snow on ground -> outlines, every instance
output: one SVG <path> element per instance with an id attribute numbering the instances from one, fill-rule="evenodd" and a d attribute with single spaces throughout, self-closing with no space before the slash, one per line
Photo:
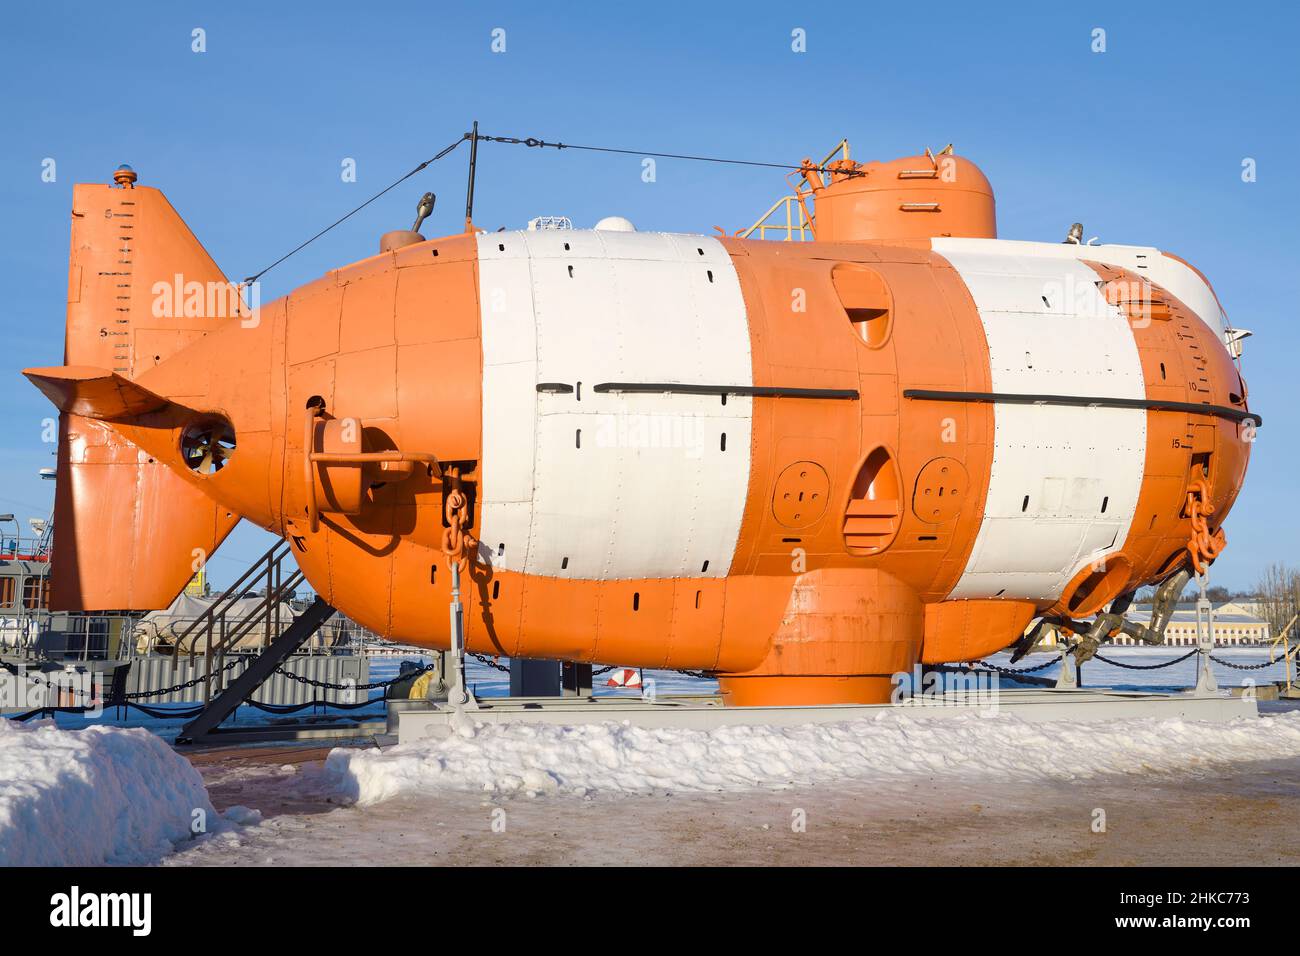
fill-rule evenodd
<path id="1" fill-rule="evenodd" d="M 197 771 L 158 737 L 144 730 L 93 727 L 79 731 L 60 730 L 51 721 L 31 726 L 0 719 L 0 866 L 132 864 L 152 863 L 171 851 L 175 844 L 191 839 L 196 810 L 208 828 L 222 825 Z"/>
<path id="2" fill-rule="evenodd" d="M 1237 774 L 1272 760 L 1286 763 L 1288 775 L 1300 759 L 1300 712 L 1270 714 L 1229 724 L 1134 720 L 1079 725 L 1026 723 L 1009 715 L 918 721 L 903 713 L 883 712 L 879 719 L 794 728 L 736 727 L 710 731 L 652 730 L 614 724 L 566 728 L 538 725 L 464 727 L 455 737 L 389 749 L 337 749 L 322 766 L 234 769 L 204 776 L 214 794 L 235 788 L 240 802 L 218 818 L 196 770 L 164 744 L 181 722 L 108 713 L 95 726 L 76 714 L 24 725 L 0 720 L 0 865 L 155 862 L 181 844 L 189 861 L 257 860 L 299 831 L 307 860 L 323 826 L 351 828 L 376 813 L 398 836 L 388 851 L 399 855 L 411 801 L 458 802 L 542 794 L 577 797 L 585 807 L 593 797 L 677 793 L 682 800 L 803 792 L 813 788 L 857 806 L 859 794 L 906 790 L 914 797 L 942 778 L 944 787 L 1016 792 L 1016 788 L 1069 788 L 1072 781 L 1135 780 L 1151 786 L 1156 774 L 1183 777 L 1214 771 Z M 1094 660 L 1083 667 L 1084 686 L 1167 691 L 1194 683 L 1195 660 L 1156 670 L 1132 670 Z M 663 671 L 645 671 L 659 694 L 715 693 L 716 682 Z M 1171 660 L 1187 652 L 1181 648 L 1103 648 L 1103 655 L 1118 663 L 1149 664 Z M 508 694 L 508 676 L 471 660 L 468 680 L 481 697 Z M 1261 670 L 1241 671 L 1214 664 L 1221 688 L 1282 678 L 1281 662 Z M 1266 648 L 1218 648 L 1215 656 L 1241 665 L 1267 662 Z M 193 811 L 206 813 L 211 838 L 190 840 Z M 400 659 L 373 659 L 372 679 L 395 676 Z M 1050 651 L 1016 663 L 1017 669 L 1053 661 Z M 237 723 L 265 722 L 265 715 L 242 708 Z M 597 677 L 597 694 L 636 694 L 634 690 L 606 688 Z M 1053 678 L 1059 668 L 1054 663 L 1034 674 Z M 346 839 L 337 850 L 346 858 L 354 851 Z M 153 731 L 121 729 L 128 720 Z M 1006 666 L 1005 653 L 989 659 Z"/>
<path id="3" fill-rule="evenodd" d="M 916 720 L 899 713 L 883 712 L 873 719 L 793 727 L 736 726 L 712 730 L 648 729 L 613 723 L 567 727 L 537 724 L 474 725 L 467 720 L 450 738 L 406 744 L 386 750 L 338 749 L 330 753 L 325 768 L 343 798 L 369 805 L 400 795 L 434 791 L 470 791 L 501 795 L 730 791 L 807 786 L 836 781 L 873 782 L 909 776 L 991 777 L 1004 781 L 1070 780 L 1112 774 L 1178 771 L 1237 761 L 1258 761 L 1300 757 L 1300 712 L 1214 723 L 1181 720 L 1131 719 L 1084 724 L 1030 723 L 1009 715 Z"/>

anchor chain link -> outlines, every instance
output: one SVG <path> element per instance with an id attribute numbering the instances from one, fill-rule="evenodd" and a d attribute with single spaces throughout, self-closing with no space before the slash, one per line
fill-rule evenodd
<path id="1" fill-rule="evenodd" d="M 1207 574 L 1208 566 L 1222 551 L 1226 545 L 1226 537 L 1222 527 L 1211 533 L 1207 517 L 1213 514 L 1215 509 L 1209 498 L 1208 483 L 1203 479 L 1197 479 L 1187 493 L 1186 511 L 1191 522 L 1192 532 L 1187 544 L 1187 548 L 1196 577 L 1201 578 Z"/>
<path id="2" fill-rule="evenodd" d="M 479 540 L 466 529 L 470 522 L 467 497 L 462 488 L 459 468 L 449 468 L 450 489 L 445 496 L 444 511 L 447 524 L 443 531 L 441 545 L 442 550 L 447 559 L 449 569 L 457 568 L 464 570 L 474 562 Z"/>

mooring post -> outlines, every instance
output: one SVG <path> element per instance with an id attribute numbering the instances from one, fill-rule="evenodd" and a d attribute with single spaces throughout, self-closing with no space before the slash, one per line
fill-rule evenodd
<path id="1" fill-rule="evenodd" d="M 1054 690 L 1078 690 L 1078 676 L 1076 663 L 1067 644 L 1066 650 L 1062 654 L 1060 670 Z"/>
<path id="2" fill-rule="evenodd" d="M 451 568 L 450 639 L 452 662 L 452 684 L 448 692 L 448 701 L 457 709 L 463 708 L 470 698 L 466 690 L 465 667 L 464 619 L 460 593 L 460 563 L 454 560 L 450 562 Z"/>
<path id="3" fill-rule="evenodd" d="M 1207 593 L 1207 577 L 1200 574 L 1197 578 L 1199 594 L 1196 606 L 1198 661 L 1197 681 L 1192 693 L 1196 696 L 1215 696 L 1218 692 L 1217 683 L 1212 670 L 1210 656 L 1214 646 L 1214 619 L 1213 608 Z"/>

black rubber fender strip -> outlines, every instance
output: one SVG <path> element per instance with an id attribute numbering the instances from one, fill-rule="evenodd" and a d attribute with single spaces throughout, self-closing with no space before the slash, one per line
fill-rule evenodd
<path id="1" fill-rule="evenodd" d="M 830 400 L 858 400 L 861 394 L 855 389 L 839 389 L 792 387 L 664 383 L 601 383 L 594 386 L 594 391 L 600 393 L 658 393 L 724 396 L 728 395 L 764 398 L 788 398 Z"/>
<path id="2" fill-rule="evenodd" d="M 1238 422 L 1253 422 L 1256 428 L 1262 425 L 1262 416 L 1247 410 L 1208 404 L 1141 399 L 1087 396 L 909 389 L 903 389 L 903 397 L 912 400 L 1031 405 L 1057 405 L 1079 407 L 1097 407 L 1180 412 L 1218 417 Z"/>

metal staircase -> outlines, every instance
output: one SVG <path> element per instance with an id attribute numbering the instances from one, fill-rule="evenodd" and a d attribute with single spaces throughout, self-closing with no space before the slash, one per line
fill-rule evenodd
<path id="1" fill-rule="evenodd" d="M 272 642 L 271 636 L 282 634 L 283 617 L 282 608 L 292 600 L 296 589 L 305 578 L 295 564 L 286 569 L 292 550 L 287 542 L 280 540 L 218 597 L 206 611 L 192 621 L 176 638 L 173 653 L 173 674 L 178 671 L 183 656 L 193 663 L 201 645 L 204 659 L 204 703 L 211 701 L 214 693 L 223 690 L 226 671 L 226 655 L 257 627 L 263 627 L 264 648 Z M 237 601 L 263 588 L 261 607 L 254 614 L 238 615 L 233 613 Z"/>
<path id="2" fill-rule="evenodd" d="M 808 202 L 814 191 L 806 173 L 802 171 L 795 171 L 786 176 L 793 192 L 781 197 L 752 225 L 737 232 L 736 236 L 743 239 L 756 238 L 764 240 L 777 237 L 782 241 L 812 241 L 815 237 L 815 211 L 809 211 Z M 847 139 L 842 139 L 818 164 L 819 169 L 836 159 L 847 161 L 850 159 L 850 146 Z M 784 222 L 780 222 L 780 213 L 784 213 Z"/>
<path id="3" fill-rule="evenodd" d="M 209 735 L 267 680 L 284 661 L 308 640 L 336 610 L 318 596 L 308 608 L 281 634 L 209 703 L 197 717 L 185 725 L 177 739 L 178 744 L 194 743 Z"/>
<path id="4" fill-rule="evenodd" d="M 279 541 L 180 633 L 173 646 L 173 673 L 178 672 L 182 656 L 194 664 L 201 645 L 204 709 L 183 728 L 177 743 L 193 743 L 213 734 L 219 725 L 259 688 L 291 655 L 311 639 L 336 610 L 318 595 L 310 605 L 286 622 L 284 608 L 289 607 L 304 576 L 291 559 L 292 549 L 286 541 Z M 232 680 L 226 657 L 259 627 L 263 636 L 260 652 Z M 252 594 L 261 600 L 254 613 L 235 613 L 236 602 Z"/>

